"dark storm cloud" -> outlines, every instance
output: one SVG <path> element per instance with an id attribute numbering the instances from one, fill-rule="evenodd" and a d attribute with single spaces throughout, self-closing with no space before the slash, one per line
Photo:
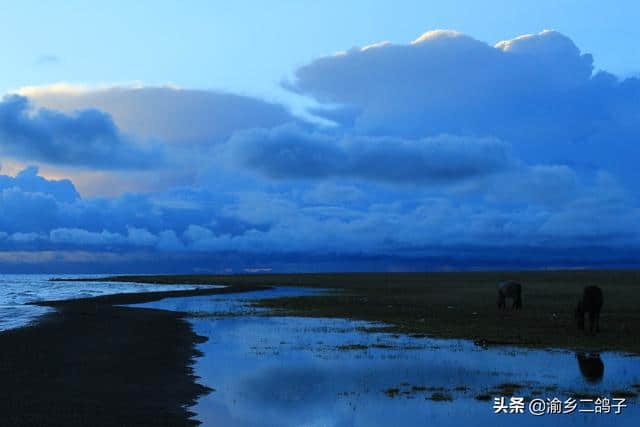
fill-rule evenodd
<path id="1" fill-rule="evenodd" d="M 330 254 L 327 269 L 334 265 L 339 254 L 342 268 L 348 268 L 351 259 L 401 260 L 408 268 L 426 257 L 436 257 L 440 254 L 454 254 L 458 266 L 470 254 L 490 262 L 498 262 L 505 248 L 520 247 L 536 248 L 537 259 L 527 259 L 528 265 L 540 265 L 564 247 L 584 248 L 593 246 L 632 249 L 640 234 L 640 209 L 631 205 L 628 198 L 608 176 L 601 176 L 595 185 L 583 185 L 565 168 L 531 168 L 524 174 L 515 168 L 486 178 L 491 182 L 507 179 L 510 185 L 496 200 L 478 200 L 476 195 L 460 193 L 455 198 L 441 192 L 432 193 L 415 188 L 405 191 L 399 186 L 387 191 L 365 183 L 336 184 L 331 188 L 325 182 L 290 185 L 260 190 L 256 188 L 185 188 L 157 194 L 126 194 L 116 198 L 68 199 L 59 188 L 45 188 L 50 181 L 42 178 L 44 189 L 16 185 L 8 186 L 0 192 L 0 253 L 10 254 L 16 251 L 81 251 L 80 264 L 98 262 L 87 251 L 140 254 L 153 258 L 152 253 L 189 253 L 194 263 L 204 254 L 217 254 L 216 271 L 221 271 L 228 259 L 235 267 L 251 260 L 277 260 L 283 268 Z M 563 200 L 546 200 L 545 189 L 547 180 L 553 180 L 566 187 Z M 538 195 L 527 196 L 524 192 L 530 188 Z M 30 169 L 20 175 L 35 173 Z"/>
<path id="2" fill-rule="evenodd" d="M 93 108 L 98 109 L 112 116 L 119 128 L 128 133 L 132 133 L 140 137 L 157 139 L 170 143 L 212 143 L 224 141 L 237 130 L 259 127 L 272 127 L 294 119 L 282 105 L 264 101 L 257 98 L 222 92 L 161 87 L 114 87 L 102 89 L 80 89 L 73 87 L 45 87 L 27 89 L 20 92 L 34 99 L 36 105 L 68 112 L 80 109 Z"/>
<path id="3" fill-rule="evenodd" d="M 513 161 L 510 157 L 508 145 L 497 140 L 443 135 L 436 137 L 415 140 L 387 137 L 341 136 L 309 132 L 295 126 L 284 126 L 271 129 L 259 129 L 236 133 L 228 143 L 231 156 L 244 166 L 273 178 L 304 179 L 346 177 L 396 183 L 449 182 L 487 174 L 508 168 Z"/>
<path id="4" fill-rule="evenodd" d="M 4 96 L 0 104 L 0 150 L 3 154 L 19 159 L 44 162 L 59 165 L 89 167 L 97 169 L 121 169 L 146 168 L 157 166 L 161 159 L 161 150 L 157 147 L 142 147 L 120 133 L 108 114 L 95 110 L 83 110 L 68 114 L 46 109 L 32 109 L 27 98 L 17 95 Z"/>

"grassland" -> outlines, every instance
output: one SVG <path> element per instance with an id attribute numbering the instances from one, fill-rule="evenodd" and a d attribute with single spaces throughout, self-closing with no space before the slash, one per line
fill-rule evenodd
<path id="1" fill-rule="evenodd" d="M 551 347 L 578 350 L 603 351 L 619 351 L 640 354 L 640 341 L 637 334 L 640 329 L 640 271 L 579 271 L 496 272 L 450 273 L 370 273 L 324 274 L 212 275 L 160 276 L 123 276 L 107 278 L 113 281 L 131 281 L 153 283 L 208 283 L 215 284 L 293 286 L 333 289 L 333 292 L 307 296 L 264 299 L 257 302 L 260 306 L 272 308 L 279 315 L 350 318 L 384 323 L 381 329 L 401 333 L 418 334 L 442 338 L 459 338 L 470 339 L 486 345 L 507 344 L 532 347 Z M 605 300 L 600 322 L 601 332 L 594 337 L 576 329 L 573 310 L 583 288 L 588 285 L 599 285 L 603 290 Z M 523 282 L 523 309 L 519 311 L 499 311 L 496 306 L 497 283 L 508 278 Z"/>

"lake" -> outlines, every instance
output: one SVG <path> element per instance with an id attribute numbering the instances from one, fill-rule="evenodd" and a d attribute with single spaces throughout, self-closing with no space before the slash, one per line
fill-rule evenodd
<path id="1" fill-rule="evenodd" d="M 91 297 L 110 294 L 144 292 L 179 290 L 195 289 L 201 287 L 197 285 L 164 285 L 144 284 L 128 282 L 106 282 L 98 280 L 85 282 L 69 281 L 50 281 L 51 275 L 25 274 L 2 274 L 0 278 L 0 331 L 19 327 L 27 325 L 53 309 L 49 307 L 45 307 L 27 304 L 31 302 Z M 57 278 L 73 278 L 98 279 L 99 275 L 56 275 Z"/>
<path id="2" fill-rule="evenodd" d="M 371 323 L 338 319 L 275 316 L 266 310 L 252 307 L 251 300 L 259 298 L 302 295 L 320 290 L 279 287 L 271 290 L 250 293 L 166 299 L 134 306 L 186 311 L 196 332 L 209 339 L 198 347 L 204 354 L 195 360 L 194 369 L 201 383 L 216 390 L 199 399 L 192 409 L 204 426 L 356 426 L 421 425 L 522 425 L 614 426 L 639 425 L 638 398 L 622 398 L 617 392 L 635 389 L 632 385 L 640 383 L 640 358 L 619 353 L 579 354 L 562 350 L 539 350 L 508 347 L 484 348 L 466 340 L 447 340 L 382 333 L 365 332 Z M 518 411 L 518 401 L 511 398 L 525 398 L 523 413 L 494 413 L 502 402 L 510 410 Z M 529 406 L 532 399 L 541 399 L 544 404 L 541 417 L 532 415 Z M 559 405 L 550 403 L 555 397 L 561 403 L 561 412 L 572 408 L 570 398 L 576 402 L 572 413 L 546 413 Z M 600 397 L 609 399 L 609 413 L 594 413 L 598 409 L 606 411 L 606 402 L 596 401 Z"/>

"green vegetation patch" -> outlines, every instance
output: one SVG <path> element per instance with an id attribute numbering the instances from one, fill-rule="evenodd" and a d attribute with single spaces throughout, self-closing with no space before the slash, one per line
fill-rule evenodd
<path id="1" fill-rule="evenodd" d="M 390 388 L 384 391 L 384 393 L 388 396 L 393 398 L 394 397 L 398 396 L 400 393 L 400 389 L 398 388 Z"/>
<path id="2" fill-rule="evenodd" d="M 425 398 L 425 399 L 435 401 L 453 401 L 453 397 L 448 394 L 440 392 L 436 392 L 432 394 L 431 395 L 431 396 Z"/>
<path id="3" fill-rule="evenodd" d="M 339 350 L 344 350 L 342 351 L 351 350 L 364 350 L 368 349 L 368 345 L 356 344 L 349 344 L 347 345 L 342 345 L 335 347 Z"/>

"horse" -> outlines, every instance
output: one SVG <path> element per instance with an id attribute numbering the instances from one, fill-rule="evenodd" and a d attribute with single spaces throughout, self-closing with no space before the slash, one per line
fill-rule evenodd
<path id="1" fill-rule="evenodd" d="M 599 332 L 599 321 L 600 313 L 603 303 L 603 293 L 599 286 L 588 286 L 583 289 L 583 294 L 576 307 L 575 311 L 575 315 L 579 329 L 584 330 L 585 328 L 585 313 L 589 313 L 589 319 L 590 325 L 589 329 L 590 333 Z"/>
<path id="2" fill-rule="evenodd" d="M 498 295 L 497 304 L 499 309 L 506 309 L 506 298 L 512 298 L 513 302 L 512 305 L 512 309 L 519 310 L 522 308 L 522 285 L 518 282 L 510 280 L 511 281 L 500 282 L 498 290 Z"/>
<path id="3" fill-rule="evenodd" d="M 592 383 L 597 383 L 602 380 L 604 373 L 604 364 L 598 353 L 589 353 L 577 352 L 576 357 L 579 364 L 579 368 L 581 373 L 587 382 Z"/>

